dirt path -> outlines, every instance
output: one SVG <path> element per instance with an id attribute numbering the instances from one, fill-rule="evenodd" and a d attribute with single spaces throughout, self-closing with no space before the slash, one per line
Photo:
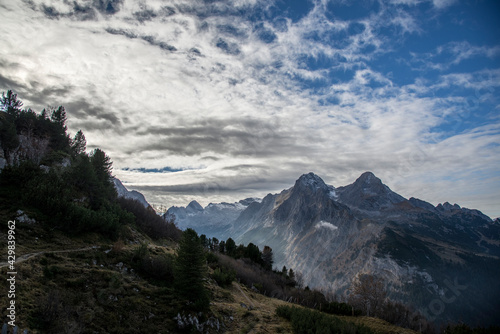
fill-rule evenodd
<path id="1" fill-rule="evenodd" d="M 16 265 L 29 259 L 33 257 L 45 254 L 55 253 L 59 253 L 76 252 L 81 251 L 90 250 L 98 248 L 98 246 L 90 246 L 92 247 L 88 247 L 76 249 L 61 250 L 49 251 L 43 251 L 34 253 L 30 253 L 26 254 L 16 257 L 15 265 L 16 263 Z M 10 264 L 7 262 L 0 262 L 0 268 L 6 267 Z"/>
<path id="2" fill-rule="evenodd" d="M 243 291 L 239 285 L 240 284 L 235 284 L 236 288 L 240 291 L 243 296 L 248 302 L 249 306 L 252 306 L 250 307 L 255 308 L 255 305 L 254 304 L 249 298 Z"/>

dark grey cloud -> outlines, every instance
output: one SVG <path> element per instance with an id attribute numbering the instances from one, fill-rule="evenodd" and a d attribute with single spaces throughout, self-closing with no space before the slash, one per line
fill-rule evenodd
<path id="1" fill-rule="evenodd" d="M 236 201 L 244 198 L 234 198 L 235 195 L 240 194 L 243 190 L 252 191 L 256 193 L 264 192 L 268 192 L 270 188 L 279 191 L 288 186 L 281 182 L 262 177 L 254 176 L 252 177 L 224 177 L 214 178 L 205 182 L 175 185 L 156 186 L 148 185 L 134 185 L 133 188 L 141 192 L 150 193 L 173 193 L 191 195 L 195 194 L 214 195 L 214 194 L 232 196 Z"/>
<path id="2" fill-rule="evenodd" d="M 40 111 L 44 108 L 50 106 L 60 106 L 62 101 L 72 92 L 72 87 L 68 85 L 56 87 L 46 86 L 39 82 L 34 80 L 30 81 L 26 84 L 20 82 L 2 75 L 0 73 L 0 89 L 3 91 L 11 90 L 18 95 L 18 98 L 24 101 L 24 106 L 34 109 L 36 111 Z M 3 67 L 0 64 L 0 69 Z"/>
<path id="3" fill-rule="evenodd" d="M 59 18 L 61 15 L 55 8 L 51 6 L 46 6 L 45 4 L 41 4 L 41 9 L 46 16 L 50 18 Z"/>
<path id="4" fill-rule="evenodd" d="M 142 9 L 144 10 L 138 11 L 133 13 L 133 15 L 138 21 L 142 23 L 146 21 L 149 21 L 154 19 L 158 16 L 156 12 L 150 9 Z"/>
<path id="5" fill-rule="evenodd" d="M 74 4 L 73 11 L 74 18 L 75 17 L 79 20 L 84 21 L 91 20 L 95 20 L 96 18 L 96 12 L 94 8 L 89 5 L 85 5 L 77 3 L 75 0 Z"/>
<path id="6" fill-rule="evenodd" d="M 272 123 L 257 119 L 247 119 L 236 118 L 232 119 L 208 119 L 196 122 L 182 122 L 183 126 L 176 127 L 162 126 L 154 126 L 143 128 L 135 133 L 139 136 L 153 135 L 158 138 L 150 141 L 138 148 L 142 151 L 164 151 L 184 155 L 196 155 L 211 152 L 227 154 L 234 156 L 271 156 L 285 152 L 297 152 L 307 149 L 296 143 L 293 133 L 287 133 L 279 128 L 278 124 Z"/>
<path id="7" fill-rule="evenodd" d="M 105 31 L 113 35 L 121 35 L 126 37 L 130 39 L 136 39 L 138 38 L 145 41 L 151 45 L 159 47 L 164 50 L 172 52 L 177 51 L 177 48 L 165 42 L 159 41 L 153 36 L 149 35 L 140 35 L 130 30 L 118 29 L 107 27 L 109 28 L 105 28 Z"/>
<path id="8" fill-rule="evenodd" d="M 106 15 L 113 15 L 119 12 L 123 4 L 123 0 L 95 0 L 90 3 L 74 1 L 72 3 L 72 8 L 70 2 L 65 2 L 68 6 L 66 11 L 62 12 L 58 10 L 53 6 L 42 3 L 37 7 L 33 1 L 27 1 L 27 2 L 33 10 L 41 11 L 46 17 L 51 19 L 70 18 L 82 21 L 97 20 L 97 12 Z"/>
<path id="9" fill-rule="evenodd" d="M 94 0 L 93 2 L 93 6 L 102 13 L 105 14 L 110 15 L 115 14 L 120 11 L 120 9 L 123 4 L 123 0 Z"/>
<path id="10" fill-rule="evenodd" d="M 110 124 L 108 126 L 115 124 L 120 124 L 120 117 L 117 116 L 121 113 L 111 111 L 109 107 L 103 104 L 92 103 L 88 101 L 83 99 L 78 100 L 69 102 L 66 106 L 67 111 L 70 115 L 78 120 L 82 121 L 86 120 L 90 118 L 105 121 Z"/>
<path id="11" fill-rule="evenodd" d="M 258 23 L 255 27 L 254 31 L 257 35 L 259 39 L 265 43 L 269 44 L 273 42 L 277 39 L 277 35 L 275 34 L 273 30 L 264 27 L 263 23 Z"/>
<path id="12" fill-rule="evenodd" d="M 20 84 L 15 80 L 8 78 L 4 76 L 0 72 L 0 87 L 2 91 L 12 90 L 17 93 L 21 91 L 25 92 L 25 86 Z"/>
<path id="13" fill-rule="evenodd" d="M 226 53 L 232 55 L 238 55 L 242 52 L 241 51 L 237 43 L 232 42 L 228 42 L 225 40 L 221 38 L 219 38 L 215 43 L 215 45 Z"/>

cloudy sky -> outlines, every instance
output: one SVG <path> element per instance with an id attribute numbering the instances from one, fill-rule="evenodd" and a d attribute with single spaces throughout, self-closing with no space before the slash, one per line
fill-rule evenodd
<path id="1" fill-rule="evenodd" d="M 90 150 L 99 146 L 114 160 L 114 173 L 129 189 L 141 190 L 152 204 L 185 205 L 194 198 L 204 205 L 210 202 L 234 201 L 251 196 L 261 197 L 290 187 L 301 174 L 313 171 L 334 187 L 350 184 L 364 171 L 370 170 L 401 196 L 417 197 L 435 204 L 446 201 L 481 210 L 492 217 L 500 216 L 500 7 L 499 1 L 463 0 L 368 0 L 364 1 L 322 0 L 298 1 L 272 0 L 0 0 L 0 91 L 14 90 L 27 106 L 39 111 L 46 106 L 66 106 L 70 133 L 83 129 Z"/>

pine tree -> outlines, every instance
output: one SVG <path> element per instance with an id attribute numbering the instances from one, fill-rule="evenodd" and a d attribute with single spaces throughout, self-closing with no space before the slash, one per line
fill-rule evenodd
<path id="1" fill-rule="evenodd" d="M 226 241 L 226 254 L 233 257 L 236 255 L 236 244 L 235 242 L 232 238 L 228 238 Z"/>
<path id="2" fill-rule="evenodd" d="M 111 159 L 107 156 L 105 152 L 98 148 L 91 153 L 91 162 L 94 167 L 96 175 L 101 182 L 110 182 L 112 175 L 111 176 L 112 164 Z"/>
<path id="3" fill-rule="evenodd" d="M 175 266 L 175 285 L 176 291 L 180 298 L 191 303 L 191 309 L 199 311 L 207 309 L 209 305 L 209 300 L 208 293 L 204 286 L 203 282 L 206 276 L 205 254 L 199 238 L 196 232 L 192 229 L 187 229 L 183 234 L 179 244 Z"/>
<path id="4" fill-rule="evenodd" d="M 270 270 L 272 270 L 272 267 L 274 262 L 273 257 L 273 253 L 272 248 L 268 246 L 264 246 L 264 248 L 262 254 L 262 258 L 263 264 L 265 269 Z"/>
<path id="5" fill-rule="evenodd" d="M 72 148 L 74 151 L 76 155 L 78 155 L 86 152 L 86 139 L 81 129 L 76 134 L 72 142 Z"/>
<path id="6" fill-rule="evenodd" d="M 12 90 L 8 90 L 7 95 L 4 94 L 6 93 L 2 93 L 2 97 L 0 100 L 0 104 L 2 108 L 7 114 L 11 116 L 16 117 L 20 114 L 22 105 L 23 105 L 23 102 L 17 99 L 17 94 L 12 93 Z"/>
<path id="7" fill-rule="evenodd" d="M 51 120 L 55 123 L 59 124 L 64 131 L 68 130 L 67 129 L 66 125 L 67 117 L 65 110 L 66 109 L 62 106 L 59 106 L 57 109 L 53 110 L 51 117 Z"/>

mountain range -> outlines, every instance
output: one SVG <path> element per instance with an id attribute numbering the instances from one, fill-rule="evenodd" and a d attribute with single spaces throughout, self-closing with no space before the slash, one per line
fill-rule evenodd
<path id="1" fill-rule="evenodd" d="M 269 194 L 262 199 L 248 198 L 235 203 L 210 204 L 204 208 L 194 200 L 186 207 L 171 207 L 165 215 L 175 215 L 179 228 L 194 228 L 198 233 L 224 240 L 231 237 L 238 243 L 254 243 L 262 249 L 265 244 L 273 248 L 275 267 L 286 266 L 301 274 L 305 285 L 347 299 L 350 285 L 359 273 L 375 274 L 383 279 L 390 298 L 410 304 L 435 322 L 464 321 L 470 324 L 498 324 L 496 313 L 500 308 L 500 224 L 477 210 L 464 208 L 447 202 L 436 206 L 416 198 L 407 199 L 393 191 L 371 172 L 365 172 L 352 184 L 337 188 L 327 184 L 314 173 L 303 174 L 292 187 L 277 194 Z"/>

